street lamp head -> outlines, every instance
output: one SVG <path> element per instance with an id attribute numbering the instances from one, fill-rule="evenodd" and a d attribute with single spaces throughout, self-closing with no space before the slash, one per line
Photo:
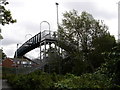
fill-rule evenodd
<path id="1" fill-rule="evenodd" d="M 59 5 L 59 3 L 54 3 L 57 5 Z"/>

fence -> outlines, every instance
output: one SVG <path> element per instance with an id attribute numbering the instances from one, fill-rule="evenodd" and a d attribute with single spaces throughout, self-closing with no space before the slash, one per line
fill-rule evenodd
<path id="1" fill-rule="evenodd" d="M 10 68 L 2 67 L 2 72 L 3 76 L 2 74 L 3 77 L 10 74 L 27 74 L 31 72 L 33 72 L 38 69 L 42 69 L 41 68 L 40 66 L 35 66 L 31 67 L 16 67 Z"/>

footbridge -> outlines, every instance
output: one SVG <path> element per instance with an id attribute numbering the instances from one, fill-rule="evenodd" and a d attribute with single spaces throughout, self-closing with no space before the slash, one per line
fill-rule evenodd
<path id="1" fill-rule="evenodd" d="M 30 67 L 29 71 L 28 69 L 23 67 L 21 68 L 19 67 L 20 70 L 18 70 L 20 74 L 21 70 L 21 69 L 25 69 L 23 70 L 22 71 L 26 71 L 23 73 L 28 73 L 32 72 L 37 69 L 44 69 L 44 66 L 47 65 L 47 64 L 49 61 L 50 60 L 48 54 L 49 49 L 51 53 L 55 52 L 55 53 L 59 54 L 60 57 L 65 58 L 66 56 L 65 57 L 66 52 L 69 53 L 77 52 L 75 51 L 78 50 L 76 46 L 75 48 L 75 45 L 70 43 L 65 40 L 66 41 L 62 40 L 59 40 L 57 36 L 56 32 L 53 32 L 49 30 L 45 30 L 42 32 L 40 32 L 28 40 L 18 48 L 15 52 L 14 58 L 28 58 L 24 55 L 29 52 L 31 52 L 29 51 L 36 49 L 34 48 L 39 48 L 40 50 L 40 58 L 37 59 L 37 61 L 33 61 L 35 60 L 31 61 L 35 63 L 38 65 L 34 67 Z M 53 47 L 54 49 L 52 52 Z"/>
<path id="2" fill-rule="evenodd" d="M 52 43 L 54 43 L 54 44 L 62 49 L 66 50 L 64 51 L 69 51 L 69 54 L 71 52 L 75 52 L 77 49 L 78 48 L 73 45 L 70 45 L 70 43 L 66 41 L 62 41 L 58 39 L 56 32 L 53 32 L 48 30 L 44 30 L 44 31 L 37 34 L 31 38 L 23 44 L 22 43 L 21 47 L 18 48 L 15 53 L 14 57 L 22 57 L 23 56 L 30 51 L 36 48 L 40 47 L 40 53 L 44 51 L 41 51 L 41 47 L 44 45 L 46 51 L 46 45 L 49 45 L 49 49 L 50 48 Z M 71 51 L 69 50 L 71 47 Z M 59 42 L 61 43 L 58 43 Z"/>
<path id="3" fill-rule="evenodd" d="M 75 46 L 70 44 L 69 42 L 62 40 L 62 41 L 58 39 L 56 32 L 53 32 L 49 30 L 44 30 L 44 31 L 37 34 L 24 43 L 23 45 L 16 50 L 14 57 L 21 58 L 21 57 L 25 57 L 24 55 L 34 49 L 39 47 L 40 48 L 40 52 L 38 53 L 40 53 L 40 57 L 37 61 L 38 64 L 42 64 L 43 67 L 47 62 L 48 60 L 47 56 L 48 58 L 48 52 L 47 54 L 48 50 L 52 47 L 53 49 L 52 45 L 53 45 L 56 51 L 54 52 L 58 52 L 59 56 L 64 57 L 66 52 L 69 53 L 77 52 L 75 51 L 78 50 L 76 46 L 75 48 Z M 52 50 L 51 51 L 52 53 Z"/>
<path id="4" fill-rule="evenodd" d="M 55 36 L 54 37 L 55 32 L 49 32 L 49 30 L 44 30 L 44 31 L 37 34 L 31 38 L 19 47 L 16 51 L 14 57 L 21 57 L 25 55 L 25 54 L 38 47 L 40 47 L 41 50 L 41 46 L 45 45 L 45 50 L 46 48 L 46 46 L 49 42 L 49 44 L 57 42 L 57 40 Z"/>

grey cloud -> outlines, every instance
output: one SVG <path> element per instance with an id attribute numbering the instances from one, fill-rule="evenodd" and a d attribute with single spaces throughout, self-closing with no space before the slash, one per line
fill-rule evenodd
<path id="1" fill-rule="evenodd" d="M 5 38 L 2 40 L 2 45 L 6 45 L 4 46 L 9 45 L 20 43 L 22 43 L 26 41 L 25 35 L 30 34 L 33 36 L 39 32 L 40 31 L 39 27 L 40 26 L 36 24 L 31 22 L 23 22 L 18 24 L 15 26 L 19 28 L 17 28 L 12 31 L 10 31 L 14 33 L 9 33 L 9 35 L 5 34 L 4 35 L 3 37 Z"/>
<path id="2" fill-rule="evenodd" d="M 63 4 L 65 5 L 65 7 L 70 9 L 74 9 L 81 10 L 81 9 L 83 10 L 87 10 L 91 9 L 89 8 L 94 9 L 95 5 L 94 3 L 90 2 L 67 2 Z"/>
<path id="3" fill-rule="evenodd" d="M 22 40 L 18 39 L 17 40 L 14 36 L 14 38 L 4 38 L 2 42 L 2 45 L 8 46 L 9 45 L 16 44 L 22 42 Z"/>
<path id="4" fill-rule="evenodd" d="M 23 28 L 24 28 L 27 33 L 30 34 L 32 33 L 33 34 L 37 33 L 39 30 L 39 25 L 38 24 L 27 21 L 24 21 L 18 25 Z"/>
<path id="5" fill-rule="evenodd" d="M 9 6 L 12 7 L 13 7 L 14 4 L 14 7 L 23 7 L 24 5 L 25 4 L 21 1 L 14 0 L 10 0 L 9 2 Z"/>
<path id="6" fill-rule="evenodd" d="M 4 53 L 7 54 L 8 57 L 13 58 L 15 53 L 15 52 L 12 48 L 8 48 L 4 50 Z"/>
<path id="7" fill-rule="evenodd" d="M 105 19 L 109 19 L 107 20 L 112 19 L 117 17 L 117 16 L 115 12 L 113 12 L 105 11 L 104 8 L 102 10 L 102 4 L 101 7 L 101 11 L 96 5 L 96 3 L 92 2 L 67 2 L 63 4 L 65 5 L 65 7 L 69 9 L 73 9 L 83 12 L 81 11 L 86 11 L 93 15 L 93 16 L 97 17 L 101 17 Z"/>
<path id="8" fill-rule="evenodd" d="M 25 28 L 25 31 L 29 34 L 38 34 L 36 33 L 40 32 L 40 23 L 38 23 L 26 21 L 27 22 L 23 22 L 19 25 L 24 28 Z M 48 30 L 49 27 L 48 24 L 44 23 L 41 25 L 41 29 L 44 30 Z"/>

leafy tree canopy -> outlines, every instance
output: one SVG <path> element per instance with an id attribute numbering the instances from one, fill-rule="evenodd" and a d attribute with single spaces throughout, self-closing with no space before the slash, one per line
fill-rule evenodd
<path id="1" fill-rule="evenodd" d="M 94 17 L 90 14 L 86 12 L 83 12 L 80 14 L 75 10 L 67 12 L 66 11 L 63 15 L 64 17 L 62 21 L 62 24 L 59 25 L 59 28 L 57 34 L 58 36 L 59 46 L 66 50 L 69 53 L 72 60 L 72 62 L 69 57 L 69 61 L 71 61 L 71 66 L 74 62 L 74 66 L 72 67 L 76 68 L 74 70 L 80 69 L 81 67 L 79 67 L 78 63 L 82 63 L 83 62 L 84 64 L 84 65 L 82 64 L 82 67 L 85 66 L 86 69 L 86 66 L 89 70 L 91 68 L 92 71 L 94 71 L 94 68 L 99 67 L 104 61 L 104 57 L 100 54 L 103 52 L 110 51 L 112 47 L 113 47 L 115 43 L 115 39 L 113 35 L 112 37 L 108 31 L 108 27 L 104 24 L 102 20 L 101 21 L 99 20 L 94 19 Z M 85 71 L 84 69 L 83 71 Z"/>
<path id="2" fill-rule="evenodd" d="M 0 24 L 3 25 L 11 23 L 15 23 L 16 21 L 16 19 L 13 19 L 11 14 L 10 10 L 8 10 L 4 7 L 8 4 L 10 4 L 5 0 L 0 0 Z"/>

